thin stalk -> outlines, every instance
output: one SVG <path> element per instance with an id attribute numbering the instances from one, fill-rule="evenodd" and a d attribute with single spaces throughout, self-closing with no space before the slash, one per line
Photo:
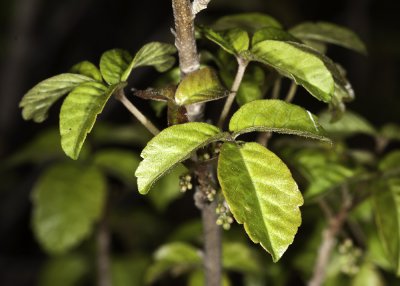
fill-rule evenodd
<path id="1" fill-rule="evenodd" d="M 121 102 L 136 118 L 139 122 L 143 124 L 153 135 L 157 135 L 160 132 L 156 126 L 139 110 L 127 99 L 123 90 L 121 89 L 115 94 L 115 98 Z"/>
<path id="2" fill-rule="evenodd" d="M 218 123 L 218 127 L 222 128 L 230 110 L 237 93 L 238 90 L 243 79 L 247 66 L 249 62 L 245 60 L 238 58 L 238 69 L 233 83 L 232 86 L 230 94 L 229 94 L 222 111 Z"/>
<path id="3" fill-rule="evenodd" d="M 281 91 L 281 84 L 282 80 L 280 76 L 274 83 L 273 87 L 272 94 L 271 98 L 274 99 L 278 99 Z"/>
<path id="4" fill-rule="evenodd" d="M 297 91 L 298 86 L 297 85 L 294 81 L 293 81 L 290 86 L 289 90 L 285 99 L 285 101 L 289 103 L 292 102 Z"/>
<path id="5" fill-rule="evenodd" d="M 107 222 L 106 216 L 104 216 L 101 221 L 98 227 L 97 232 L 97 274 L 98 286 L 111 286 L 112 284 L 111 280 L 110 257 L 110 235 L 108 227 Z"/>

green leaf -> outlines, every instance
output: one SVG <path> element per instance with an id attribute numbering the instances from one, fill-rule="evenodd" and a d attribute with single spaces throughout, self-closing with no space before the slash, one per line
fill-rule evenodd
<path id="1" fill-rule="evenodd" d="M 140 285 L 144 285 L 144 274 L 146 270 L 150 263 L 148 256 L 140 256 L 127 257 L 123 257 L 113 258 L 111 262 L 112 286 L 123 286 Z"/>
<path id="2" fill-rule="evenodd" d="M 334 122 L 331 122 L 329 112 L 324 112 L 320 114 L 318 118 L 320 123 L 326 131 L 329 134 L 336 137 L 343 137 L 345 138 L 357 134 L 365 134 L 373 136 L 377 134 L 377 132 L 375 129 L 366 119 L 355 113 L 350 111 L 346 111 L 343 115 L 342 118 Z"/>
<path id="3" fill-rule="evenodd" d="M 224 31 L 216 31 L 210 28 L 204 27 L 201 30 L 204 34 L 206 38 L 212 41 L 218 45 L 222 48 L 227 52 L 234 55 L 239 56 L 241 52 L 249 50 L 249 44 L 250 40 L 247 32 L 241 29 L 235 28 L 236 29 L 231 29 Z"/>
<path id="4" fill-rule="evenodd" d="M 102 82 L 103 80 L 100 70 L 92 63 L 88 61 L 83 61 L 81 62 L 76 64 L 71 68 L 70 72 L 79 74 L 84 75 L 91 78 L 95 80 L 95 81 Z"/>
<path id="5" fill-rule="evenodd" d="M 32 120 L 39 123 L 44 121 L 47 117 L 49 108 L 60 98 L 76 87 L 84 83 L 93 81 L 93 79 L 86 76 L 69 73 L 65 73 L 52 77 L 41 82 L 36 85 L 26 93 L 18 105 L 22 108 L 22 115 L 25 121 L 26 120 L 34 119 Z"/>
<path id="6" fill-rule="evenodd" d="M 295 37 L 282 29 L 274 27 L 266 27 L 255 32 L 252 38 L 252 46 L 256 45 L 256 44 L 265 40 L 288 41 L 291 42 L 300 42 L 300 40 Z"/>
<path id="7" fill-rule="evenodd" d="M 364 263 L 358 272 L 353 279 L 351 283 L 351 286 L 385 286 L 386 284 L 382 276 L 377 268 L 372 264 L 368 263 Z"/>
<path id="8" fill-rule="evenodd" d="M 187 105 L 195 103 L 205 102 L 218 99 L 223 97 L 227 95 L 227 92 L 222 85 L 219 80 L 214 70 L 210 68 L 206 67 L 191 73 L 186 76 L 179 85 L 176 91 L 175 100 L 178 105 Z"/>
<path id="9" fill-rule="evenodd" d="M 223 268 L 226 270 L 250 274 L 256 274 L 261 273 L 262 269 L 256 255 L 248 245 L 242 243 L 234 242 L 223 242 Z"/>
<path id="10" fill-rule="evenodd" d="M 95 154 L 94 159 L 94 164 L 101 168 L 106 172 L 111 175 L 116 177 L 126 184 L 130 186 L 135 185 L 136 181 L 133 174 L 139 164 L 140 160 L 139 156 L 131 151 L 127 151 L 122 149 L 105 149 Z"/>
<path id="11" fill-rule="evenodd" d="M 310 22 L 306 22 L 293 27 L 290 31 L 293 35 L 303 40 L 309 40 L 338 45 L 358 52 L 362 54 L 368 53 L 364 44 L 356 34 L 352 31 L 344 27 L 335 24 L 324 22 L 318 22 L 314 23 Z"/>
<path id="12" fill-rule="evenodd" d="M 122 76 L 122 80 L 125 81 L 127 80 L 132 70 L 139 67 L 146 66 L 154 66 L 155 69 L 160 72 L 164 72 L 171 68 L 175 64 L 175 59 L 172 55 L 176 53 L 176 49 L 174 45 L 158 42 L 152 42 L 143 46 L 136 54 L 134 58 L 124 72 Z"/>
<path id="13" fill-rule="evenodd" d="M 172 126 L 165 129 L 152 139 L 143 150 L 141 154 L 143 160 L 137 169 L 135 174 L 138 179 L 138 189 L 141 194 L 147 194 L 154 183 L 162 176 L 179 163 L 189 158 L 192 153 L 198 149 L 212 142 L 220 139 L 224 136 L 217 127 L 204 123 L 191 122 Z"/>
<path id="14" fill-rule="evenodd" d="M 244 29 L 249 32 L 254 33 L 255 31 L 265 27 L 271 27 L 282 28 L 281 24 L 275 19 L 269 15 L 258 13 L 242 13 L 240 14 L 236 14 L 225 16 L 219 19 L 212 27 L 216 30 L 225 30 L 235 28 L 240 28 Z"/>
<path id="15" fill-rule="evenodd" d="M 387 139 L 392 140 L 400 141 L 400 126 L 393 123 L 388 123 L 383 126 L 381 132 L 382 136 Z"/>
<path id="16" fill-rule="evenodd" d="M 106 191 L 106 182 L 102 174 L 96 168 L 69 163 L 56 165 L 46 171 L 35 185 L 33 192 L 33 226 L 35 235 L 42 246 L 46 251 L 52 254 L 57 254 L 65 252 L 76 246 L 91 233 L 93 225 L 100 217 L 104 206 Z"/>
<path id="17" fill-rule="evenodd" d="M 326 141 L 330 140 L 324 136 L 325 134 L 323 128 L 320 126 L 316 117 L 308 111 L 296 105 L 279 100 L 256 100 L 242 106 L 232 117 L 229 124 L 229 130 L 235 132 L 234 137 L 244 133 L 256 131 L 269 132 L 275 132 L 287 134 L 292 134 Z"/>
<path id="18" fill-rule="evenodd" d="M 187 285 L 190 286 L 202 286 L 206 285 L 204 271 L 198 270 L 193 272 L 189 276 Z M 231 286 L 232 284 L 230 282 L 228 275 L 224 273 L 222 273 L 221 284 L 221 286 Z"/>
<path id="19" fill-rule="evenodd" d="M 61 108 L 60 115 L 60 124 L 61 144 L 64 151 L 68 156 L 75 160 L 78 158 L 79 154 L 87 135 L 93 127 L 97 117 L 102 111 L 109 98 L 117 88 L 121 88 L 121 85 L 114 85 L 107 88 L 107 87 L 102 84 L 94 82 L 83 84 L 73 90 L 65 99 Z"/>
<path id="20" fill-rule="evenodd" d="M 330 102 L 335 90 L 335 83 L 334 78 L 330 70 L 322 59 L 322 55 L 317 56 L 315 51 L 303 45 L 292 42 L 286 42 L 269 40 L 265 40 L 254 45 L 252 49 L 253 56 L 253 60 L 266 64 L 277 70 L 282 75 L 292 79 L 298 84 L 302 85 L 306 89 L 316 98 L 325 102 Z"/>
<path id="21" fill-rule="evenodd" d="M 116 124 L 112 124 L 104 122 L 99 122 L 93 130 L 91 134 L 93 141 L 99 144 L 124 144 L 130 146 L 134 145 L 143 146 L 153 137 L 151 133 L 140 123 L 134 124 L 124 125 Z"/>
<path id="22" fill-rule="evenodd" d="M 243 224 L 246 232 L 253 242 L 260 243 L 265 250 L 271 254 L 274 262 L 278 261 L 291 243 L 301 223 L 301 216 L 299 208 L 303 203 L 303 198 L 287 166 L 272 152 L 256 143 L 247 143 L 242 146 L 231 143 L 223 143 L 221 150 L 218 166 L 218 178 L 223 192 L 231 211 L 238 223 Z"/>
<path id="23" fill-rule="evenodd" d="M 171 172 L 164 176 L 153 185 L 153 191 L 148 194 L 150 200 L 157 210 L 162 212 L 166 210 L 166 209 L 170 203 L 178 198 L 182 195 L 179 184 L 180 179 L 180 175 L 184 174 L 187 170 L 182 164 L 178 164 Z"/>
<path id="24" fill-rule="evenodd" d="M 39 280 L 38 285 L 43 286 L 51 286 L 55 285 L 62 286 L 72 286 L 79 285 L 80 280 L 89 272 L 89 268 L 88 261 L 84 257 L 77 255 L 69 255 L 67 256 L 55 257 L 46 262 L 43 267 L 39 276 Z"/>
<path id="25" fill-rule="evenodd" d="M 128 78 L 122 78 L 127 69 L 132 61 L 132 57 L 128 51 L 120 49 L 115 49 L 104 52 L 100 60 L 100 70 L 103 77 L 106 82 L 111 85 L 116 84 L 126 80 Z"/>
<path id="26" fill-rule="evenodd" d="M 188 244 L 180 242 L 175 242 L 164 245 L 157 250 L 154 255 L 155 263 L 150 266 L 146 274 L 146 282 L 151 283 L 158 279 L 167 272 L 171 271 L 175 273 L 184 273 L 191 269 L 201 267 L 202 263 L 202 259 L 199 250 Z"/>
<path id="27" fill-rule="evenodd" d="M 379 163 L 379 169 L 382 171 L 387 171 L 391 169 L 395 169 L 400 168 L 400 150 L 395 150 L 397 151 L 393 151 L 386 155 Z"/>
<path id="28" fill-rule="evenodd" d="M 396 178 L 392 178 L 375 182 L 373 186 L 373 199 L 375 216 L 379 235 L 387 255 L 397 275 L 400 275 L 400 179 Z"/>

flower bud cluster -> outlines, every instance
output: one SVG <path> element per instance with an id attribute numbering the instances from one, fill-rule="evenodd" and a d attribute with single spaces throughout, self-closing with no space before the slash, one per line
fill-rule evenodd
<path id="1" fill-rule="evenodd" d="M 218 218 L 216 222 L 217 225 L 220 225 L 224 228 L 222 229 L 229 230 L 231 226 L 231 225 L 234 221 L 234 220 L 228 206 L 227 206 L 226 202 L 222 202 L 224 203 L 219 203 L 216 209 L 216 213 L 218 216 Z"/>

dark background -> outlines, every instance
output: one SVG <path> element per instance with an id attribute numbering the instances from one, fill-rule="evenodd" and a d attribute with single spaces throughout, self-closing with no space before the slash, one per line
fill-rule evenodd
<path id="1" fill-rule="evenodd" d="M 134 52 L 147 42 L 154 40 L 174 42 L 169 28 L 173 26 L 171 2 L 167 0 L 110 0 L 18 0 L 12 1 L 2 0 L 0 4 L 0 162 L 17 150 L 45 127 L 58 125 L 58 107 L 53 108 L 47 121 L 40 125 L 22 120 L 18 104 L 24 93 L 36 83 L 53 75 L 67 71 L 73 64 L 86 59 L 96 63 L 105 50 L 118 47 Z M 249 11 L 265 12 L 276 18 L 288 28 L 302 21 L 328 21 L 349 27 L 358 33 L 367 45 L 369 53 L 367 57 L 336 47 L 329 48 L 328 54 L 347 69 L 349 78 L 356 92 L 356 100 L 350 104 L 349 108 L 361 114 L 378 127 L 387 122 L 400 123 L 400 76 L 399 72 L 400 52 L 400 25 L 396 1 L 382 0 L 321 1 L 317 0 L 248 0 L 244 1 L 212 0 L 209 9 L 199 15 L 198 22 L 208 23 L 225 14 Z M 29 226 L 29 191 L 36 175 L 30 168 L 24 168 L 21 175 L 32 178 L 12 189 L 0 188 L 0 285 L 31 285 L 38 269 L 37 262 L 43 255 L 33 238 Z M 129 117 L 125 110 L 113 101 L 106 110 L 103 119 L 118 121 Z M 150 83 L 154 74 L 150 71 L 144 70 L 136 74 L 131 83 L 135 86 L 144 88 Z M 29 278 L 14 281 L 10 273 L 25 275 Z M 1 275 L 5 275 L 9 278 L 2 283 Z"/>

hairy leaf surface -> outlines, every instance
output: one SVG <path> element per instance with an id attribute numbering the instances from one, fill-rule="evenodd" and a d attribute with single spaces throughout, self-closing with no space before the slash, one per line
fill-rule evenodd
<path id="1" fill-rule="evenodd" d="M 90 234 L 92 227 L 96 220 L 100 217 L 104 203 L 106 188 L 106 183 L 102 174 L 95 168 L 64 163 L 52 167 L 44 173 L 34 187 L 33 196 L 34 211 L 33 212 L 33 225 L 35 234 L 39 241 L 46 251 L 56 254 L 68 251 L 79 243 Z"/>
<path id="2" fill-rule="evenodd" d="M 41 82 L 36 85 L 26 93 L 18 105 L 22 108 L 22 115 L 25 120 L 34 119 L 32 120 L 39 123 L 44 121 L 47 117 L 49 108 L 60 98 L 82 83 L 94 81 L 93 79 L 87 76 L 70 73 L 65 73 L 52 77 Z"/>
<path id="3" fill-rule="evenodd" d="M 229 124 L 229 130 L 235 132 L 234 137 L 244 133 L 256 131 L 271 132 L 270 131 L 287 134 L 292 134 L 328 141 L 330 140 L 325 137 L 325 133 L 322 127 L 319 125 L 317 117 L 299 106 L 285 102 L 281 100 L 256 100 L 242 106 L 232 117 Z"/>
<path id="4" fill-rule="evenodd" d="M 143 46 L 136 54 L 134 58 L 124 72 L 122 78 L 123 82 L 127 80 L 132 70 L 139 67 L 146 66 L 153 66 L 157 71 L 162 72 L 166 71 L 172 67 L 175 63 L 175 59 L 172 55 L 176 53 L 176 49 L 174 45 L 158 42 L 152 42 Z"/>
<path id="5" fill-rule="evenodd" d="M 309 40 L 338 45 L 358 52 L 364 54 L 368 53 L 364 44 L 356 34 L 352 31 L 342 26 L 337 25 L 332 23 L 322 22 L 305 22 L 294 27 L 289 31 L 294 35 L 299 38 L 305 40 Z"/>
<path id="6" fill-rule="evenodd" d="M 120 49 L 114 49 L 105 52 L 101 57 L 100 62 L 100 70 L 103 77 L 107 83 L 111 85 L 120 83 L 122 81 L 126 81 L 126 78 L 122 79 L 122 76 L 129 66 L 130 62 L 132 61 L 132 57 L 128 51 Z"/>
<path id="7" fill-rule="evenodd" d="M 191 122 L 172 126 L 165 129 L 152 139 L 142 151 L 141 156 L 143 159 L 136 171 L 135 175 L 138 179 L 138 189 L 141 194 L 146 194 L 154 183 L 162 176 L 173 168 L 177 164 L 187 159 L 195 151 L 211 142 L 219 140 L 224 136 L 216 126 L 204 123 Z"/>
<path id="8" fill-rule="evenodd" d="M 101 113 L 106 103 L 116 88 L 121 87 L 118 85 L 114 85 L 107 88 L 107 87 L 102 84 L 94 82 L 81 85 L 73 90 L 66 98 L 61 108 L 60 117 L 60 124 L 61 144 L 64 151 L 68 156 L 75 160 L 78 158 L 79 154 L 87 135 L 91 130 L 96 120 L 97 115 Z"/>
<path id="9" fill-rule="evenodd" d="M 303 203 L 303 198 L 287 166 L 273 153 L 257 143 L 247 143 L 241 146 L 231 143 L 223 143 L 218 164 L 218 177 L 223 193 L 234 216 L 238 223 L 243 224 L 246 231 L 253 242 L 261 244 L 264 249 L 271 254 L 274 261 L 278 261 L 291 243 L 301 223 L 301 216 L 299 208 Z"/>
<path id="10" fill-rule="evenodd" d="M 94 64 L 88 61 L 83 61 L 81 62 L 76 64 L 72 67 L 70 71 L 71 73 L 75 73 L 87 76 L 95 80 L 95 81 L 102 82 L 103 79 L 100 71 Z"/>
<path id="11" fill-rule="evenodd" d="M 275 41 L 271 40 L 265 40 L 254 45 L 252 49 L 253 57 L 254 60 L 261 62 L 274 68 L 281 74 L 294 80 L 296 83 L 301 85 L 309 91 L 316 98 L 325 102 L 330 102 L 335 90 L 335 84 L 333 76 L 331 72 L 321 58 L 315 55 L 316 51 L 311 51 L 311 49 L 303 45 L 292 42 Z"/>
<path id="12" fill-rule="evenodd" d="M 218 77 L 213 69 L 206 67 L 191 73 L 186 76 L 179 85 L 176 91 L 175 96 L 175 100 L 178 105 L 186 105 L 214 100 L 226 96 L 228 93 L 219 81 Z"/>

